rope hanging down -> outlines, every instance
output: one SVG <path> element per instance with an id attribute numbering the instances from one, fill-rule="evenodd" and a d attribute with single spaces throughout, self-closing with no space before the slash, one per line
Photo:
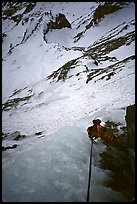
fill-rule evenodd
<path id="1" fill-rule="evenodd" d="M 91 144 L 90 157 L 89 170 L 89 175 L 88 182 L 88 186 L 87 195 L 86 202 L 89 202 L 90 186 L 91 174 L 92 158 L 92 155 L 93 143 L 94 140 L 92 138 L 91 142 L 92 140 Z"/>

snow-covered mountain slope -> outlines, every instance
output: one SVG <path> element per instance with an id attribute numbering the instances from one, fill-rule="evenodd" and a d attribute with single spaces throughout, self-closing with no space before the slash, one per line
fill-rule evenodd
<path id="1" fill-rule="evenodd" d="M 16 155 L 20 169 L 20 154 L 24 155 L 28 161 L 32 161 L 35 148 L 41 152 L 39 156 L 43 161 L 43 169 L 47 165 L 44 161 L 50 163 L 50 158 L 54 156 L 49 154 L 47 159 L 43 160 L 44 155 L 50 151 L 50 146 L 56 147 L 56 141 L 51 142 L 55 133 L 58 146 L 64 137 L 64 143 L 69 143 L 69 148 L 75 149 L 77 145 L 76 140 L 72 145 L 69 136 L 73 133 L 79 132 L 80 137 L 84 136 L 87 143 L 89 138 L 86 138 L 86 129 L 93 119 L 98 117 L 105 121 L 111 120 L 124 126 L 126 125 L 125 119 L 126 107 L 135 103 L 135 6 L 134 2 L 2 2 L 2 9 L 2 111 L 2 132 L 6 135 L 3 142 L 4 146 L 14 144 L 11 134 L 18 130 L 24 137 L 29 136 L 29 139 L 18 141 L 20 149 L 11 150 L 11 155 L 4 151 L 4 179 L 8 173 L 14 164 Z M 62 201 L 84 201 L 84 194 L 81 193 L 82 187 L 73 197 L 71 190 L 67 195 L 62 197 Z M 24 195 L 18 197 L 18 191 L 14 192 L 14 199 L 10 194 L 7 196 L 7 180 L 4 184 L 4 200 L 24 201 Z M 60 201 L 60 197 L 51 197 L 48 193 L 51 188 L 61 187 L 63 181 L 59 180 L 52 186 L 47 188 L 47 201 Z M 81 167 L 77 163 L 71 178 L 75 178 L 76 169 L 79 168 L 79 173 L 84 171 L 85 166 Z M 35 188 L 29 191 L 28 200 L 31 201 L 32 197 L 38 189 Z M 42 132 L 41 138 L 40 142 L 32 137 L 38 132 Z M 83 148 L 79 154 L 85 157 L 84 140 L 79 146 Z M 110 201 L 108 194 L 106 196 L 100 195 L 101 196 L 99 201 L 104 200 Z M 37 201 L 41 201 L 46 201 L 45 195 L 39 200 L 41 195 L 39 190 Z M 77 186 L 69 185 L 66 180 L 66 191 L 72 187 L 77 188 Z M 19 177 L 15 173 L 12 179 L 18 182 Z M 40 146 L 43 150 L 47 144 L 47 150 L 44 154 L 40 150 Z M 63 154 L 65 144 L 58 151 Z M 45 188 L 45 183 L 41 184 L 41 188 Z M 37 158 L 34 165 L 39 165 Z M 63 171 L 58 165 L 58 171 Z M 98 200 L 96 193 L 94 201 Z M 50 185 L 51 172 L 48 184 Z M 79 199 L 77 193 L 82 195 Z M 56 159 L 61 160 L 56 154 Z M 65 191 L 59 191 L 63 195 Z M 31 180 L 27 187 L 32 184 Z M 26 172 L 30 171 L 24 167 Z M 30 157 L 26 157 L 27 152 Z M 28 184 L 24 184 L 23 189 Z M 62 136 L 59 136 L 63 130 Z M 47 142 L 47 137 L 49 140 L 48 145 Z M 10 185 L 8 191 L 12 188 Z M 29 169 L 33 169 L 33 165 Z M 21 172 L 21 169 L 16 170 Z M 30 143 L 31 148 L 28 147 Z"/>
<path id="2" fill-rule="evenodd" d="M 2 71 L 3 81 L 2 87 L 3 95 L 3 128 L 8 131 L 12 131 L 17 129 L 26 134 L 32 132 L 34 126 L 41 126 L 40 129 L 48 129 L 52 122 L 55 127 L 76 117 L 78 119 L 83 117 L 98 108 L 115 106 L 124 107 L 130 104 L 134 103 L 134 24 L 134 3 L 115 3 L 106 5 L 92 2 L 82 3 L 84 2 L 77 3 L 73 2 L 67 3 L 54 2 L 46 3 L 31 3 L 31 9 L 29 3 L 12 3 L 10 8 L 11 12 L 3 21 L 3 35 L 7 36 L 3 39 L 3 67 Z M 61 17 L 70 23 L 71 29 L 62 24 L 62 29 L 56 29 L 56 25 L 61 21 Z M 105 6 L 111 10 L 103 14 L 97 13 Z M 50 22 L 55 22 L 52 30 L 49 28 L 47 34 L 44 34 Z M 3 18 L 7 10 L 7 3 L 3 8 Z M 59 13 L 63 15 L 56 21 Z M 28 120 L 33 122 L 28 126 Z M 15 117 L 19 119 L 15 124 Z M 60 119 L 59 124 L 55 123 Z M 33 118 L 35 114 L 35 121 Z"/>

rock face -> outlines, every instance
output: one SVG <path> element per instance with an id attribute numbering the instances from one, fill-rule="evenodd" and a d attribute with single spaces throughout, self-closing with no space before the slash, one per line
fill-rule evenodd
<path id="1" fill-rule="evenodd" d="M 5 147 L 3 145 L 2 147 L 2 151 L 4 151 L 8 149 L 14 149 L 19 145 L 15 144 L 14 145 Z"/>
<path id="2" fill-rule="evenodd" d="M 45 32 L 46 35 L 49 31 L 49 30 L 56 29 L 61 29 L 67 27 L 67 28 L 71 28 L 71 25 L 67 19 L 64 14 L 59 13 L 56 17 L 55 21 L 50 21 L 47 25 L 47 30 Z"/>
<path id="3" fill-rule="evenodd" d="M 2 145 L 2 151 L 4 151 L 10 149 L 14 149 L 20 144 L 17 144 L 17 142 L 27 137 L 24 135 L 20 135 L 22 134 L 18 131 L 16 131 L 12 133 L 2 133 L 2 140 L 4 141 L 8 140 L 9 141 L 8 144 L 4 143 Z M 14 143 L 15 141 L 15 145 Z"/>
<path id="4" fill-rule="evenodd" d="M 110 142 L 106 143 L 107 147 L 105 152 L 101 153 L 100 155 L 102 158 L 100 162 L 100 167 L 103 169 L 108 169 L 113 173 L 112 176 L 112 180 L 106 182 L 106 185 L 117 191 L 119 191 L 123 193 L 127 198 L 129 202 L 133 201 L 134 200 L 135 192 L 134 185 L 135 187 L 135 150 L 134 152 L 135 146 L 135 105 L 131 105 L 133 106 L 128 106 L 126 110 L 126 115 L 125 120 L 126 118 L 127 126 L 123 127 L 124 133 L 119 136 L 119 140 L 118 141 Z"/>
<path id="5" fill-rule="evenodd" d="M 131 179 L 130 184 L 131 190 L 133 193 L 133 197 L 135 194 L 135 187 L 134 189 L 135 185 L 135 103 L 134 105 L 128 106 L 126 111 L 126 115 L 127 131 L 127 139 L 129 154 L 130 171 L 129 174 L 130 172 L 130 177 Z"/>
<path id="6" fill-rule="evenodd" d="M 132 105 L 127 107 L 126 116 L 127 127 L 128 137 L 128 147 L 135 150 L 135 105 Z"/>

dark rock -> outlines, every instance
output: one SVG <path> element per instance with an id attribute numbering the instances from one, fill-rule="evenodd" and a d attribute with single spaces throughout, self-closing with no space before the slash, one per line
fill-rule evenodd
<path id="1" fill-rule="evenodd" d="M 94 62 L 94 63 L 97 67 L 98 65 L 98 63 L 96 59 Z"/>
<path id="2" fill-rule="evenodd" d="M 15 144 L 12 146 L 5 146 L 7 147 L 2 146 L 2 151 L 4 151 L 8 149 L 14 149 L 19 145 Z"/>
<path id="3" fill-rule="evenodd" d="M 15 137 L 14 140 L 20 140 L 26 137 L 25 135 L 19 135 Z"/>
<path id="4" fill-rule="evenodd" d="M 126 112 L 126 118 L 127 128 L 128 140 L 128 144 L 129 148 L 133 148 L 135 151 L 135 105 L 130 105 L 132 106 L 128 106 Z"/>
<path id="5" fill-rule="evenodd" d="M 71 28 L 71 25 L 67 19 L 64 14 L 59 13 L 56 17 L 55 21 L 50 21 L 47 25 L 47 29 L 44 33 L 44 35 L 48 33 L 50 31 L 48 30 L 57 29 L 61 29 L 67 27 L 67 28 Z"/>
<path id="6" fill-rule="evenodd" d="M 42 133 L 42 131 L 40 132 L 35 133 L 35 135 L 41 135 Z"/>
<path id="7" fill-rule="evenodd" d="M 34 95 L 30 95 L 22 98 L 14 98 L 10 100 L 8 100 L 3 104 L 2 105 L 2 110 L 6 111 L 13 108 L 17 108 L 18 104 L 23 101 L 26 102 L 26 100 L 28 100 Z"/>
<path id="8" fill-rule="evenodd" d="M 70 71 L 68 70 L 75 68 L 75 67 L 77 63 L 78 58 L 74 59 L 69 61 L 57 70 L 52 73 L 52 74 L 47 77 L 47 79 L 49 79 L 53 78 L 54 80 L 56 77 L 58 82 L 60 80 L 65 81 L 66 80 L 68 72 Z"/>
<path id="9" fill-rule="evenodd" d="M 127 112 L 126 116 L 127 126 L 126 128 L 123 128 L 124 133 L 120 134 L 118 140 L 112 141 L 114 142 L 109 142 L 109 141 L 105 143 L 107 147 L 105 152 L 102 152 L 100 155 L 102 159 L 100 161 L 100 167 L 103 169 L 109 169 L 112 173 L 112 178 L 111 180 L 106 182 L 105 185 L 111 187 L 111 188 L 124 194 L 129 202 L 130 202 L 134 199 L 135 193 L 135 154 L 134 150 L 135 146 L 134 140 L 135 142 L 135 106 L 136 105 L 127 107 Z M 121 125 L 118 123 L 113 123 L 112 121 L 108 121 L 107 120 L 106 125 L 108 127 L 109 133 L 110 134 L 114 132 L 115 134 L 117 131 L 117 126 Z"/>

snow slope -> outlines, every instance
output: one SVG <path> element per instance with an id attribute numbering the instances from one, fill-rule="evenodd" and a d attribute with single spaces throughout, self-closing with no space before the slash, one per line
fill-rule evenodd
<path id="1" fill-rule="evenodd" d="M 135 6 L 133 2 L 122 4 L 116 2 L 106 6 L 114 12 L 109 12 L 99 18 L 96 11 L 106 2 L 37 2 L 29 12 L 24 12 L 29 3 L 23 2 L 17 11 L 7 18 L 5 12 L 11 5 L 3 5 L 3 9 L 2 30 L 3 34 L 2 55 L 3 60 L 2 69 L 2 101 L 3 105 L 2 122 L 2 132 L 6 134 L 18 131 L 28 137 L 24 140 L 15 142 L 19 145 L 16 149 L 3 152 L 3 200 L 13 202 L 31 202 L 35 201 L 42 202 L 54 201 L 63 202 L 68 201 L 73 202 L 77 201 L 84 202 L 86 193 L 90 144 L 86 133 L 86 129 L 94 118 L 100 118 L 104 121 L 111 120 L 126 125 L 125 118 L 126 107 L 135 103 L 135 43 L 134 39 L 135 25 Z M 92 178 L 94 183 L 92 191 L 93 197 L 91 196 L 92 201 L 125 201 L 126 199 L 123 195 L 107 187 L 102 186 L 104 179 L 109 179 L 110 172 L 102 171 L 99 167 L 99 152 L 105 149 L 105 144 L 95 145 L 93 172 Z M 64 14 L 71 25 L 71 28 L 67 27 L 60 29 L 52 28 L 46 33 L 49 23 L 56 20 L 59 13 Z M 3 145 L 10 145 L 14 142 L 8 139 L 3 140 Z M 34 133 L 42 131 L 43 136 L 36 137 Z M 14 21 L 15 17 L 20 21 Z M 98 65 L 94 64 L 96 59 Z M 20 6 L 15 4 L 15 7 Z M 98 190 L 100 193 L 98 197 Z"/>

